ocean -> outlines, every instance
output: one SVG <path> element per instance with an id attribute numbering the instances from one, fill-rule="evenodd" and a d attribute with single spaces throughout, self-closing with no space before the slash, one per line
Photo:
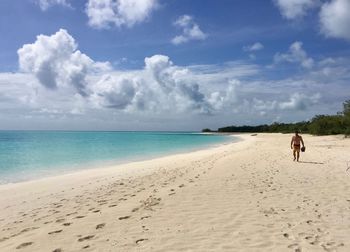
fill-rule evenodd
<path id="1" fill-rule="evenodd" d="M 181 153 L 204 148 L 220 144 L 237 140 L 237 138 L 225 135 L 203 134 L 192 132 L 126 132 L 76 131 L 0 131 L 0 184 L 12 183 L 71 172 L 76 170 L 101 167 L 102 165 L 123 163 L 163 156 L 168 154 Z"/>

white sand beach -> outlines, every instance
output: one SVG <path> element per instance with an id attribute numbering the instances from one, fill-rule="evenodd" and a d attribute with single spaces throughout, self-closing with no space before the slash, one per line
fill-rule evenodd
<path id="1" fill-rule="evenodd" d="M 341 136 L 324 136 L 320 137 L 303 135 L 308 150 L 301 155 L 301 163 L 293 162 L 290 146 L 291 134 L 260 134 L 254 136 L 241 134 L 243 141 L 209 149 L 116 166 L 84 171 L 38 180 L 0 186 L 0 251 L 172 251 L 350 251 L 350 139 L 345 139 Z"/>

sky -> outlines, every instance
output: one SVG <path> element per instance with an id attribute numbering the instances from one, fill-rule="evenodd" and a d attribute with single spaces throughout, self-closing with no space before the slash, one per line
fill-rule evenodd
<path id="1" fill-rule="evenodd" d="M 312 119 L 316 114 L 334 114 L 342 110 L 342 103 L 350 98 L 350 0 L 122 0 L 0 0 L 0 130 L 148 130 L 194 131 L 206 128 L 216 129 L 220 127 L 232 125 L 253 125 L 277 122 L 293 122 Z"/>

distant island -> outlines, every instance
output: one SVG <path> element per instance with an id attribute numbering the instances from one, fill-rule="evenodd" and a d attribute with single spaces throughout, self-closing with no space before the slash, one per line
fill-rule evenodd
<path id="1" fill-rule="evenodd" d="M 252 126 L 247 125 L 237 126 L 228 126 L 220 128 L 215 131 L 208 128 L 203 129 L 202 132 L 217 132 L 221 133 L 234 132 L 251 132 L 257 133 L 261 132 L 270 133 L 292 133 L 297 130 L 303 133 L 308 133 L 314 135 L 328 135 L 343 134 L 349 137 L 350 133 L 350 100 L 348 100 L 343 103 L 343 111 L 339 112 L 335 115 L 317 115 L 309 121 L 305 121 L 293 123 L 279 123 L 275 122 L 269 125 L 267 124 Z"/>

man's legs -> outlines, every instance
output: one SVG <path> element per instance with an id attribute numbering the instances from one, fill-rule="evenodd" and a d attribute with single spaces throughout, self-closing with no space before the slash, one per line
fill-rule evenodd
<path id="1" fill-rule="evenodd" d="M 297 160 L 296 159 L 296 148 L 293 148 L 293 152 L 294 160 L 293 161 Z"/>
<path id="2" fill-rule="evenodd" d="M 297 162 L 299 162 L 300 150 L 295 151 L 297 152 Z"/>

